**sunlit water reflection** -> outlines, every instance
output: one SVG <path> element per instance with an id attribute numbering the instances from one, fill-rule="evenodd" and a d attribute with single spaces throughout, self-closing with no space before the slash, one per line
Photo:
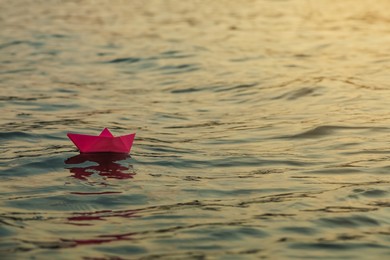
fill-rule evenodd
<path id="1" fill-rule="evenodd" d="M 389 138 L 390 117 L 388 113 L 390 45 L 388 1 L 348 0 L 224 1 L 108 1 L 104 0 L 68 1 L 24 1 L 0 2 L 0 57 L 1 115 L 0 255 L 7 259 L 227 259 L 303 259 L 387 259 L 390 252 Z M 131 155 L 79 154 L 66 136 L 67 131 L 97 134 L 106 126 L 116 135 L 137 132 Z"/>

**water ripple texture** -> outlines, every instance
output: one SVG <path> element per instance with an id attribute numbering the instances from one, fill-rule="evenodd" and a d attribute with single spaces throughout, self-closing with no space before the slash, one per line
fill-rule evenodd
<path id="1" fill-rule="evenodd" d="M 21 0 L 0 2 L 0 228 L 0 259 L 388 259 L 390 251 L 390 142 L 390 121 L 388 101 L 390 96 L 389 0 L 290 0 L 280 1 L 258 0 L 239 1 L 157 0 L 144 1 L 98 0 L 68 1 Z M 67 132 L 98 134 L 106 126 L 116 135 L 137 132 L 131 155 L 111 154 L 80 154 L 66 136 Z"/>

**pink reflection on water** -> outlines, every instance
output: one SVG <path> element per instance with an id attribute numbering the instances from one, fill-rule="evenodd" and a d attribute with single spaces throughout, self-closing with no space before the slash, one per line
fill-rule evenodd
<path id="1" fill-rule="evenodd" d="M 87 180 L 88 177 L 96 173 L 107 178 L 122 179 L 128 179 L 132 178 L 135 174 L 131 169 L 117 162 L 130 158 L 129 154 L 113 153 L 83 153 L 67 159 L 65 162 L 67 164 L 75 164 L 73 165 L 81 164 L 87 162 L 93 162 L 98 164 L 96 165 L 81 167 L 74 167 L 66 168 L 73 174 L 72 177 L 82 180 Z"/>
<path id="2" fill-rule="evenodd" d="M 102 210 L 104 211 L 87 212 L 73 213 L 73 216 L 71 216 L 67 218 L 68 222 L 67 223 L 69 224 L 83 226 L 89 226 L 94 224 L 90 221 L 103 221 L 113 217 L 126 218 L 132 218 L 137 217 L 136 212 L 137 214 L 137 210 L 120 210 L 116 211 L 108 210 Z"/>
<path id="3" fill-rule="evenodd" d="M 63 242 L 72 243 L 72 247 L 74 247 L 84 245 L 100 244 L 112 242 L 117 241 L 121 241 L 132 240 L 131 237 L 135 233 L 126 233 L 122 234 L 102 235 L 89 239 L 61 239 Z"/>

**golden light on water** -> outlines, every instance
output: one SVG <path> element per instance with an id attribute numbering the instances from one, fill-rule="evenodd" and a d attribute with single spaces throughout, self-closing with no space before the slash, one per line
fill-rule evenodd
<path id="1" fill-rule="evenodd" d="M 176 0 L 124 1 L 93 0 L 79 1 L 26 1 L 0 2 L 0 76 L 2 116 L 0 120 L 0 170 L 0 216 L 2 241 L 0 248 L 13 258 L 43 258 L 61 256 L 77 259 L 120 259 L 263 258 L 278 259 L 371 257 L 380 259 L 388 253 L 388 147 L 390 118 L 388 109 L 390 53 L 390 2 L 385 0 L 316 0 L 180 1 Z M 97 133 L 107 126 L 117 135 L 137 132 L 131 156 L 80 155 L 66 137 L 66 132 Z"/>

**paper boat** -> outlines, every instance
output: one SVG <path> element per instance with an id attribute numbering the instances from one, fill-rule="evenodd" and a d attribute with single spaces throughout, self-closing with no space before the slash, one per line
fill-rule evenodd
<path id="1" fill-rule="evenodd" d="M 115 153 L 129 153 L 131 149 L 135 137 L 135 133 L 116 137 L 115 138 L 112 134 L 106 127 L 100 134 L 99 136 L 80 134 L 68 133 L 67 135 L 69 138 L 76 146 L 80 151 L 82 153 L 110 152 Z"/>

